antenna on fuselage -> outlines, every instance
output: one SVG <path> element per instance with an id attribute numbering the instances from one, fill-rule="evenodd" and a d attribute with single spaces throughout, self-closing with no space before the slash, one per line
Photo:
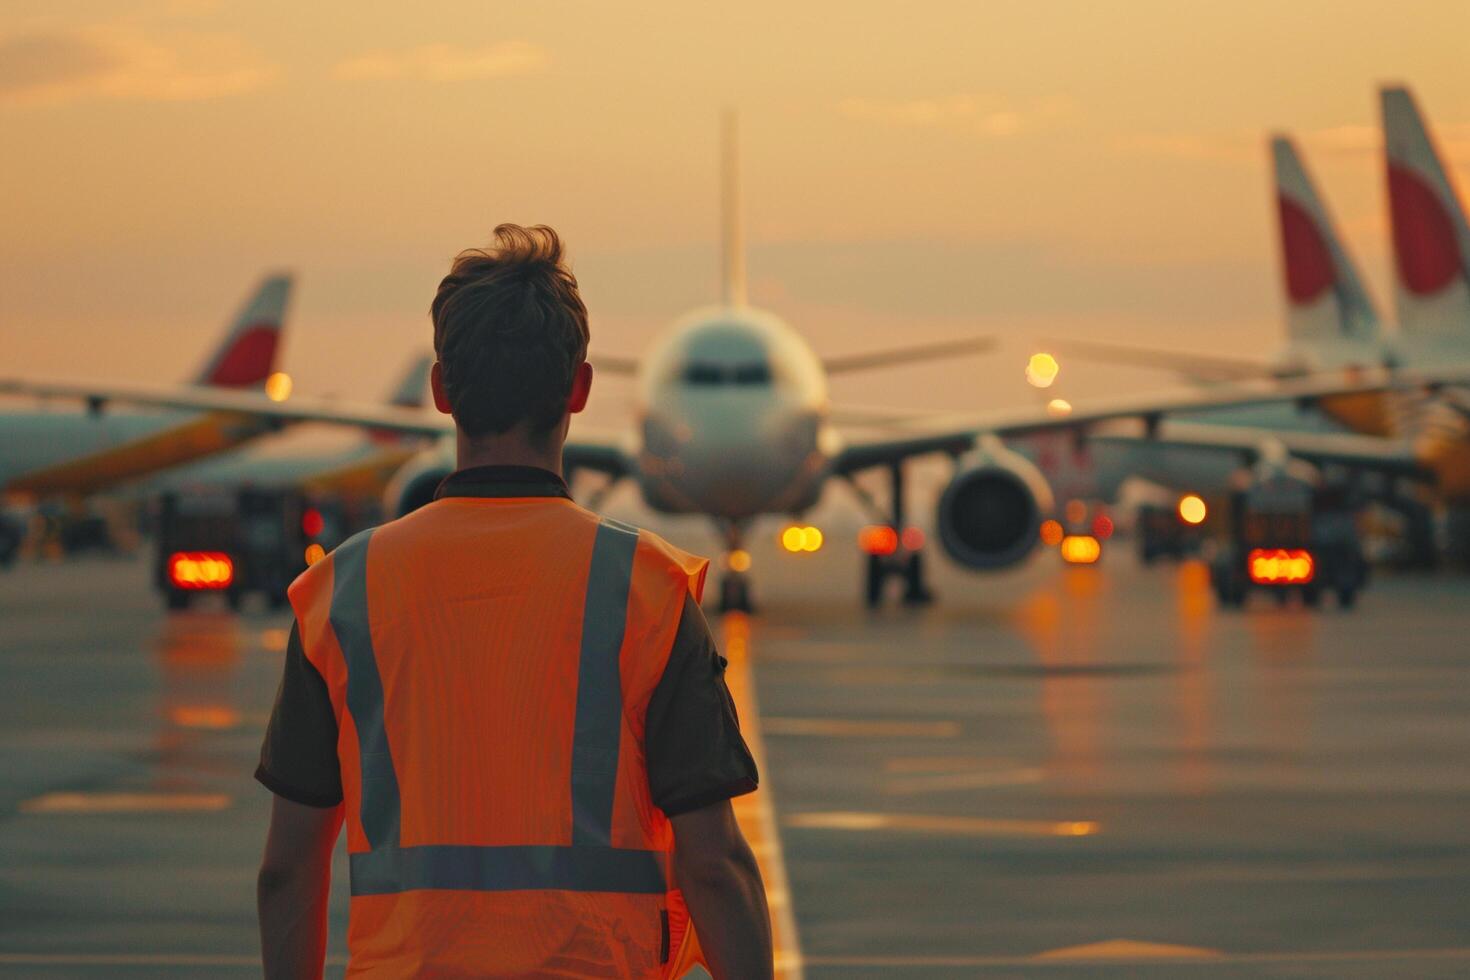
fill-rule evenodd
<path id="1" fill-rule="evenodd" d="M 730 307 L 741 307 L 746 305 L 747 298 L 743 227 L 740 200 L 738 138 L 738 117 L 735 109 L 725 109 L 722 115 L 721 150 L 721 171 L 722 273 L 721 298 L 724 305 Z"/>

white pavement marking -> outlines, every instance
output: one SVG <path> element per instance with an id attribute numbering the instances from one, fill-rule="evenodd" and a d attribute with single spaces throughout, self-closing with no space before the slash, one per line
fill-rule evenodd
<path id="1" fill-rule="evenodd" d="M 961 726 L 955 721 L 919 722 L 884 720 L 806 718 L 766 718 L 763 723 L 765 731 L 772 735 L 785 736 L 913 738 L 957 738 L 961 733 Z"/>

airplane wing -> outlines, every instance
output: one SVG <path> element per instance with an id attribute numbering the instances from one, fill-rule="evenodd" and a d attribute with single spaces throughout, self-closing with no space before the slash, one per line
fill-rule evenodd
<path id="1" fill-rule="evenodd" d="M 985 352 L 994 349 L 996 341 L 989 337 L 976 337 L 968 339 L 907 346 L 876 351 L 826 357 L 822 359 L 826 371 L 829 376 L 916 362 L 935 360 L 952 356 Z"/>
<path id="2" fill-rule="evenodd" d="M 1042 342 L 1051 349 L 1089 361 L 1133 367 L 1165 369 L 1178 374 L 1189 380 L 1206 383 L 1255 379 L 1269 377 L 1274 373 L 1273 365 L 1264 360 L 1224 355 L 1165 350 L 1097 341 L 1052 339 Z"/>
<path id="3" fill-rule="evenodd" d="M 313 422 L 361 427 L 371 431 L 434 438 L 454 433 L 454 425 L 449 416 L 389 405 L 377 406 L 340 403 L 332 399 L 293 396 L 287 401 L 274 402 L 259 393 L 187 386 L 154 386 L 138 384 L 101 385 L 91 382 L 0 378 L 0 394 L 83 401 L 95 412 L 115 403 L 260 419 L 281 426 Z M 605 434 L 589 433 L 578 427 L 563 456 L 568 469 L 589 469 L 620 478 L 632 472 L 631 458 L 614 437 Z"/>
<path id="4" fill-rule="evenodd" d="M 1214 450 L 1238 454 L 1243 464 L 1252 464 L 1265 457 L 1278 453 L 1319 465 L 1339 465 L 1391 475 L 1427 479 L 1433 476 L 1416 458 L 1410 441 L 1346 433 L 1297 432 L 1164 420 L 1155 434 L 1106 432 L 1089 435 L 1089 444 L 1108 443 L 1126 445 L 1152 444 L 1167 447 Z"/>
<path id="5" fill-rule="evenodd" d="M 1099 423 L 1128 418 L 1142 420 L 1147 434 L 1158 433 L 1163 417 L 1178 413 L 1199 413 L 1220 409 L 1286 402 L 1306 404 L 1332 396 L 1417 388 L 1437 389 L 1470 380 L 1470 365 L 1457 365 L 1431 371 L 1358 370 L 1277 382 L 1259 381 L 1219 385 L 1204 391 L 1196 390 L 1122 398 L 1073 409 L 1063 414 L 1039 408 L 993 413 L 974 417 L 952 416 L 948 425 L 931 416 L 929 430 L 888 439 L 850 444 L 837 454 L 831 468 L 840 476 L 879 466 L 896 464 L 910 457 L 934 453 L 961 454 L 976 446 L 983 436 L 1009 437 L 1048 431 L 1076 431 L 1086 434 Z"/>
<path id="6" fill-rule="evenodd" d="M 638 371 L 640 362 L 638 358 L 613 355 L 591 354 L 588 358 L 596 371 L 617 376 L 635 376 Z"/>

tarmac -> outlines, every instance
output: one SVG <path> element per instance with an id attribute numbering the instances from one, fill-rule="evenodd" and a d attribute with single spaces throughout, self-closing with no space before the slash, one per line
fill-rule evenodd
<path id="1" fill-rule="evenodd" d="M 762 757 L 763 789 L 738 807 L 767 877 L 784 977 L 1466 977 L 1470 963 L 1470 578 L 1380 575 L 1351 612 L 1258 602 L 1240 613 L 1216 608 L 1199 564 L 1139 566 L 1120 542 L 1096 567 L 1064 568 L 1045 553 L 1019 571 L 978 577 L 931 558 L 939 601 L 927 609 L 861 608 L 860 563 L 848 536 L 833 534 L 819 555 L 778 554 L 772 531 L 753 546 L 759 613 L 716 620 L 748 736 Z M 0 578 L 0 977 L 221 977 L 258 975 L 253 886 L 270 796 L 250 778 L 281 668 L 288 614 L 215 608 L 165 615 L 141 558 L 21 565 Z M 337 860 L 328 976 L 340 976 L 344 959 L 345 861 Z M 698 551 L 713 541 L 698 525 L 671 524 L 668 535 Z"/>

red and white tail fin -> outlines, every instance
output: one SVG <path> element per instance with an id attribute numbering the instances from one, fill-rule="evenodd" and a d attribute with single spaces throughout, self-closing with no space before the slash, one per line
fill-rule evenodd
<path id="1" fill-rule="evenodd" d="M 1275 136 L 1270 143 L 1272 157 L 1287 310 L 1289 355 L 1323 367 L 1381 359 L 1381 320 L 1334 225 L 1331 217 L 1289 136 Z"/>
<path id="2" fill-rule="evenodd" d="M 1454 185 L 1411 93 L 1403 87 L 1384 87 L 1380 92 L 1385 144 L 1385 158 L 1396 272 L 1398 310 L 1401 329 L 1409 342 L 1428 341 L 1438 345 L 1470 346 L 1470 229 Z"/>
<path id="3" fill-rule="evenodd" d="M 293 283 L 289 275 L 279 274 L 266 277 L 234 318 L 222 342 L 213 352 L 193 381 L 197 385 L 243 388 L 261 386 L 273 372 L 284 324 L 284 318 Z"/>

